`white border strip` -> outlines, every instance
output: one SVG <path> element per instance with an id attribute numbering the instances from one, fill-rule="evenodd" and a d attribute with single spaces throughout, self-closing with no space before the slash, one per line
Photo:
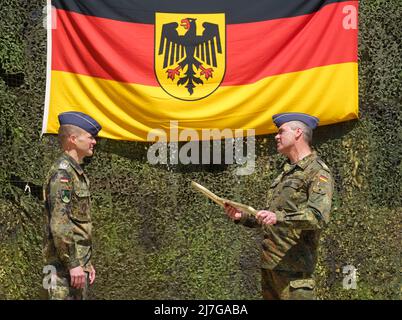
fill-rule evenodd
<path id="1" fill-rule="evenodd" d="M 47 40 L 47 56 L 46 79 L 46 87 L 45 100 L 43 120 L 42 127 L 41 138 L 47 129 L 48 118 L 49 114 L 50 96 L 51 79 L 52 51 L 52 24 L 53 20 L 51 0 L 47 0 L 46 13 L 46 18 Z"/>

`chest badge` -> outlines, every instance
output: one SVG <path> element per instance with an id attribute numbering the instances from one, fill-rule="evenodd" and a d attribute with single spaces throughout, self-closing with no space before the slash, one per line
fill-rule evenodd
<path id="1" fill-rule="evenodd" d="M 69 190 L 64 189 L 62 190 L 61 191 L 61 198 L 62 202 L 67 203 L 69 203 L 71 200 L 71 191 Z"/>

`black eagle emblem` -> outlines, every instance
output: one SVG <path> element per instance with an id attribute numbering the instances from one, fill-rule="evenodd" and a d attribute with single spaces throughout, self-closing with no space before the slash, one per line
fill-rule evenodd
<path id="1" fill-rule="evenodd" d="M 201 70 L 200 75 L 207 79 L 212 78 L 214 69 L 203 66 L 203 63 L 217 68 L 217 53 L 222 54 L 222 48 L 219 33 L 219 25 L 207 22 L 202 23 L 204 30 L 201 36 L 197 36 L 196 27 L 196 19 L 190 18 L 186 18 L 181 20 L 180 26 L 184 27 L 187 31 L 184 35 L 180 36 L 177 31 L 179 25 L 175 22 L 164 24 L 162 27 L 162 31 L 158 54 L 163 54 L 163 68 L 175 67 L 167 70 L 167 77 L 174 80 L 176 75 L 180 77 L 180 69 L 183 70 L 187 65 L 187 69 L 183 76 L 178 80 L 177 85 L 185 85 L 190 95 L 192 95 L 196 84 L 204 84 L 203 80 L 199 77 L 197 77 L 196 70 Z"/>

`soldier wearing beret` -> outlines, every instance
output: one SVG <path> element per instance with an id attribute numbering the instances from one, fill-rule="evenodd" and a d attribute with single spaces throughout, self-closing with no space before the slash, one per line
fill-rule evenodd
<path id="1" fill-rule="evenodd" d="M 240 211 L 229 205 L 224 206 L 227 215 L 237 223 L 250 227 L 259 227 L 263 230 L 264 238 L 262 242 L 262 290 L 264 299 L 315 299 L 314 291 L 315 283 L 313 275 L 317 259 L 317 252 L 320 233 L 329 220 L 333 190 L 333 180 L 330 170 L 311 147 L 312 137 L 312 130 L 318 125 L 318 118 L 302 113 L 281 113 L 273 116 L 273 120 L 279 130 L 275 138 L 277 145 L 277 151 L 288 158 L 282 172 L 272 183 L 268 191 L 266 210 L 259 211 L 255 217 Z"/>
<path id="2" fill-rule="evenodd" d="M 81 166 L 84 158 L 92 156 L 96 142 L 95 138 L 102 127 L 92 118 L 84 113 L 76 112 L 66 112 L 60 114 L 58 118 L 60 125 L 58 136 L 63 153 L 57 160 L 49 171 L 43 187 L 45 204 L 45 224 L 44 255 L 46 265 L 56 270 L 55 280 L 48 289 L 49 299 L 85 299 L 89 285 L 95 281 L 95 270 L 91 262 L 92 250 L 92 225 L 90 211 L 90 200 L 89 181 Z"/>

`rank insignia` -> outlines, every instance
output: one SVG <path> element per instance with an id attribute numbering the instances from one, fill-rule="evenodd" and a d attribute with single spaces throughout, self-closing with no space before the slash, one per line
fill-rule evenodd
<path id="1" fill-rule="evenodd" d="M 59 165 L 59 169 L 67 169 L 69 165 L 67 161 L 62 161 Z"/>

